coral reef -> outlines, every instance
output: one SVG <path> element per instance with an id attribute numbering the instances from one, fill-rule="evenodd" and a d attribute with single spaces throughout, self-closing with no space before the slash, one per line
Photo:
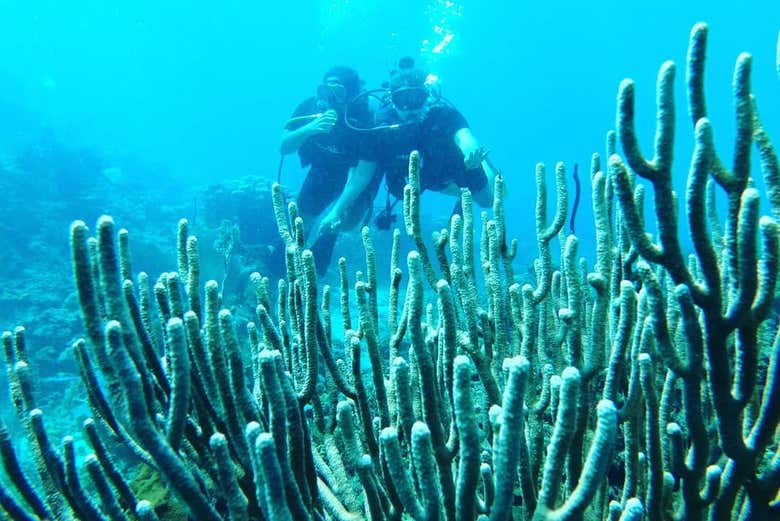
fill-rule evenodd
<path id="1" fill-rule="evenodd" d="M 780 484 L 780 367 L 777 317 L 773 315 L 779 256 L 780 175 L 776 153 L 763 129 L 750 90 L 750 56 L 743 53 L 736 62 L 734 86 L 738 126 L 733 167 L 727 168 L 715 152 L 702 87 L 707 27 L 699 23 L 691 33 L 688 61 L 688 101 L 696 133 L 684 204 L 694 250 L 685 256 L 672 178 L 672 147 L 674 136 L 673 63 L 664 63 L 658 77 L 658 121 L 653 159 L 642 156 L 634 127 L 634 84 L 627 79 L 619 86 L 617 131 L 607 139 L 608 170 L 594 153 L 590 174 L 597 249 L 593 266 L 577 256 L 578 237 L 563 233 L 568 203 L 565 166 L 556 165 L 555 215 L 548 221 L 544 165 L 536 168 L 536 284 L 518 285 L 512 268 L 518 244 L 505 238 L 510 223 L 501 197 L 504 180 L 497 176 L 493 212 L 474 217 L 470 192 L 462 192 L 462 212 L 428 244 L 420 229 L 419 155 L 412 153 L 404 202 L 404 229 L 416 247 L 402 258 L 400 229 L 394 233 L 387 301 L 381 301 L 371 229 L 362 229 L 362 268 L 350 276 L 346 259 L 339 260 L 339 311 L 331 312 L 332 287 L 319 285 L 311 252 L 303 248 L 303 223 L 294 204 L 286 205 L 278 184 L 271 190 L 272 209 L 284 246 L 286 273 L 272 291 L 270 277 L 251 274 L 257 314 L 241 336 L 216 281 L 202 283 L 198 242 L 183 219 L 179 224 L 177 267 L 154 281 L 143 271 L 134 277 L 130 261 L 131 236 L 106 216 L 99 218 L 94 237 L 80 220 L 71 226 L 71 257 L 85 337 L 73 346 L 93 417 L 83 425 L 92 452 L 79 469 L 71 437 L 57 450 L 48 436 L 32 380 L 23 328 L 2 336 L 13 403 L 32 444 L 36 479 L 21 468 L 4 425 L 0 429 L 0 453 L 10 485 L 0 486 L 0 507 L 14 519 L 166 519 L 184 509 L 192 520 L 218 520 L 504 519 L 770 519 L 780 515 L 776 494 Z M 753 143 L 757 147 L 772 216 L 759 217 L 760 198 L 748 169 Z M 656 232 L 648 233 L 643 201 L 651 188 Z M 118 447 L 143 471 L 137 479 L 109 448 Z M 719 193 L 727 202 L 726 219 L 718 218 L 715 202 Z M 160 494 L 160 482 L 173 494 Z"/>
<path id="2" fill-rule="evenodd" d="M 137 249 L 136 260 L 150 270 L 159 271 L 165 268 L 165 254 L 172 246 L 171 236 L 154 223 L 174 222 L 184 211 L 177 198 L 171 198 L 158 180 L 166 178 L 156 168 L 123 157 L 123 166 L 127 178 L 120 186 L 103 173 L 113 163 L 90 148 L 71 146 L 42 130 L 34 133 L 34 140 L 3 151 L 0 160 L 0 190 L 4 195 L 4 203 L 0 207 L 0 240 L 5 246 L 0 252 L 0 314 L 6 327 L 15 323 L 36 323 L 36 327 L 28 332 L 30 341 L 34 343 L 33 361 L 38 365 L 59 364 L 58 356 L 80 331 L 78 304 L 73 296 L 73 283 L 61 274 L 68 272 L 68 244 L 63 232 L 76 215 L 94 222 L 103 212 L 128 215 L 126 225 L 133 229 Z M 155 191 L 147 189 L 151 178 L 157 179 Z M 60 364 L 60 369 L 75 369 L 72 364 Z"/>
<path id="3" fill-rule="evenodd" d="M 270 181 L 258 176 L 248 176 L 233 180 L 228 180 L 208 187 L 197 195 L 196 219 L 199 236 L 208 249 L 200 255 L 204 272 L 220 280 L 223 297 L 231 306 L 240 306 L 246 299 L 247 285 L 250 273 L 258 271 L 274 280 L 284 277 L 284 243 L 280 240 L 274 224 Z"/>

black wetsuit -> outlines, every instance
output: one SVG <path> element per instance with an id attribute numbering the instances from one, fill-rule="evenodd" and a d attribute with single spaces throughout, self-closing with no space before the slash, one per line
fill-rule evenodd
<path id="1" fill-rule="evenodd" d="M 303 167 L 310 166 L 297 198 L 297 205 L 303 217 L 312 219 L 323 213 L 342 193 L 346 184 L 349 170 L 358 163 L 363 135 L 349 128 L 340 114 L 336 123 L 330 132 L 312 136 L 305 140 L 297 150 Z M 350 228 L 363 220 L 369 210 L 378 189 L 379 179 L 374 179 L 350 206 L 342 218 L 344 228 Z M 324 275 L 330 263 L 338 233 L 334 231 L 321 234 L 310 247 L 314 255 L 316 267 L 319 275 Z M 366 128 L 372 119 L 371 113 L 367 106 L 358 105 L 349 107 L 350 123 L 357 128 Z M 315 114 L 323 111 L 316 98 L 312 97 L 301 103 L 293 113 L 293 117 Z M 291 127 L 293 130 L 307 124 L 310 120 Z"/>
<path id="2" fill-rule="evenodd" d="M 375 119 L 377 126 L 401 124 L 398 128 L 386 129 L 374 132 L 372 138 L 361 149 L 361 158 L 376 162 L 378 171 L 384 174 L 389 192 L 398 198 L 403 198 L 403 188 L 407 181 L 409 156 L 413 150 L 417 150 L 421 156 L 420 185 L 422 190 L 442 191 L 451 181 L 474 192 L 486 187 L 487 177 L 482 167 L 472 170 L 467 170 L 464 163 L 464 156 L 455 142 L 455 135 L 458 130 L 469 127 L 466 119 L 454 108 L 448 104 L 440 103 L 430 107 L 424 118 L 419 122 L 404 125 L 400 117 L 391 106 L 385 107 L 378 112 Z"/>
<path id="3" fill-rule="evenodd" d="M 301 166 L 309 168 L 297 198 L 297 205 L 304 216 L 317 217 L 340 196 L 346 183 L 349 169 L 357 164 L 361 136 L 346 125 L 340 114 L 338 120 L 330 132 L 314 135 L 305 140 L 298 149 Z M 292 117 L 304 116 L 324 112 L 316 98 L 312 97 L 302 102 L 295 110 Z M 350 109 L 350 122 L 359 128 L 365 127 L 370 117 L 369 112 L 358 107 Z M 310 120 L 301 122 L 291 127 L 292 131 L 310 122 Z"/>

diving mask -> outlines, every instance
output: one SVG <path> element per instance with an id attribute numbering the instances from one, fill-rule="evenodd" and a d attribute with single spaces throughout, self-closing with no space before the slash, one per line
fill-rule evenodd
<path id="1" fill-rule="evenodd" d="M 391 100 L 396 109 L 403 111 L 414 111 L 423 107 L 427 101 L 429 96 L 428 88 L 423 87 L 402 87 L 391 92 Z"/>
<path id="2" fill-rule="evenodd" d="M 321 84 L 317 88 L 317 98 L 326 103 L 331 107 L 342 106 L 347 102 L 347 94 L 346 87 L 341 83 L 333 81 L 327 81 Z"/>

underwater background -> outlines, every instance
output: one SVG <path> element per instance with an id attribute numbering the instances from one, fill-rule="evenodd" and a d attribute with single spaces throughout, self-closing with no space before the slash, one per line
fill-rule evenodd
<path id="1" fill-rule="evenodd" d="M 685 109 L 684 62 L 690 28 L 700 20 L 710 25 L 705 91 L 721 155 L 728 164 L 735 130 L 731 83 L 736 56 L 744 50 L 753 54 L 752 89 L 760 101 L 762 121 L 769 135 L 780 136 L 780 86 L 774 64 L 780 17 L 780 2 L 770 0 L 654 1 L 416 1 L 324 0 L 273 2 L 27 1 L 0 1 L 0 329 L 25 326 L 43 406 L 49 413 L 53 439 L 77 428 L 88 414 L 71 352 L 72 341 L 83 334 L 69 260 L 67 227 L 77 218 L 92 226 L 100 214 L 111 214 L 119 226 L 130 229 L 134 266 L 155 276 L 175 265 L 176 222 L 184 216 L 201 242 L 204 278 L 223 283 L 226 302 L 239 311 L 246 305 L 246 275 L 257 269 L 274 278 L 285 273 L 270 207 L 269 184 L 277 179 L 279 137 L 282 126 L 300 101 L 312 95 L 325 70 L 338 64 L 355 67 L 370 89 L 380 86 L 401 56 L 410 56 L 440 78 L 444 96 L 464 114 L 480 143 L 487 147 L 507 182 L 507 235 L 520 240 L 515 269 L 522 279 L 537 251 L 534 238 L 535 163 L 545 162 L 551 180 L 556 160 L 579 166 L 583 189 L 576 223 L 581 255 L 592 259 L 595 248 L 587 173 L 592 152 L 604 153 L 606 132 L 615 127 L 616 95 L 620 80 L 633 77 L 637 86 L 637 125 L 641 146 L 649 152 L 654 132 L 656 73 L 665 59 L 677 62 L 677 186 L 683 190 L 693 144 L 691 124 Z M 447 225 L 453 200 L 426 192 L 422 208 L 427 234 Z M 279 177 L 286 190 L 294 195 L 304 176 L 293 154 L 284 161 Z M 386 284 L 386 262 L 391 232 L 375 231 L 382 284 Z M 0 373 L 0 416 L 17 430 L 4 375 Z M 349 256 L 361 242 L 358 233 L 342 239 L 335 254 Z M 385 193 L 382 188 L 374 205 L 383 206 Z M 335 261 L 327 280 L 335 283 Z"/>

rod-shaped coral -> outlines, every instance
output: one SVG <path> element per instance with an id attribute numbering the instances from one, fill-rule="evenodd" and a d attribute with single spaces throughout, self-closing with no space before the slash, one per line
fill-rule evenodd
<path id="1" fill-rule="evenodd" d="M 441 478 L 438 474 L 446 470 L 441 467 L 434 456 L 434 448 L 432 444 L 432 435 L 426 423 L 416 421 L 411 430 L 411 451 L 420 491 L 423 519 L 433 521 L 438 520 L 441 507 L 442 493 L 439 483 L 444 483 L 446 478 Z"/>
<path id="2" fill-rule="evenodd" d="M 361 335 L 365 338 L 372 374 L 374 391 L 382 427 L 390 426 L 390 414 L 387 401 L 387 395 L 385 387 L 384 374 L 378 336 L 375 327 L 376 323 L 372 315 L 369 292 L 365 283 L 357 282 L 355 289 L 358 302 L 360 330 Z"/>
<path id="3" fill-rule="evenodd" d="M 248 518 L 248 500 L 239 487 L 227 444 L 227 439 L 222 433 L 214 433 L 211 437 L 209 441 L 210 446 L 215 454 L 215 458 L 218 468 L 220 480 L 219 484 L 222 489 L 225 498 L 227 502 L 230 519 L 232 521 L 246 521 Z"/>
<path id="4" fill-rule="evenodd" d="M 118 500 L 123 508 L 130 511 L 134 508 L 138 502 L 126 479 L 122 474 L 119 469 L 114 458 L 112 458 L 105 446 L 98 433 L 97 423 L 93 418 L 89 418 L 83 422 L 84 430 L 88 438 L 94 454 L 104 472 L 114 488 L 117 492 Z"/>
<path id="5" fill-rule="evenodd" d="M 11 519 L 22 521 L 37 521 L 33 514 L 27 511 L 23 506 L 19 504 L 15 497 L 3 488 L 0 491 L 0 505 L 8 514 L 12 516 Z"/>
<path id="6" fill-rule="evenodd" d="M 422 331 L 422 305 L 424 297 L 423 290 L 423 268 L 421 256 L 417 252 L 413 251 L 408 254 L 409 286 L 409 305 L 408 326 L 412 348 L 415 354 L 422 393 L 423 417 L 431 438 L 436 455 L 436 460 L 439 467 L 439 477 L 444 500 L 445 509 L 451 518 L 454 511 L 454 487 L 451 475 L 448 470 L 450 463 L 451 455 L 447 447 L 440 412 L 439 400 L 436 386 L 434 362 L 431 353 L 425 343 Z"/>
<path id="7" fill-rule="evenodd" d="M 431 288 L 434 288 L 438 279 L 434 271 L 422 233 L 422 227 L 420 217 L 420 200 L 421 196 L 420 181 L 421 158 L 419 152 L 413 151 L 409 157 L 409 171 L 408 182 L 404 189 L 404 221 L 407 235 L 412 238 L 421 261 L 424 275 Z"/>
<path id="8" fill-rule="evenodd" d="M 706 24 L 696 24 L 691 33 L 687 63 L 688 108 L 694 125 L 694 147 L 686 193 L 686 209 L 695 255 L 692 262 L 686 262 L 680 246 L 675 196 L 671 182 L 674 111 L 672 82 L 675 65 L 668 62 L 661 67 L 657 89 L 658 100 L 655 155 L 651 161 L 641 155 L 633 123 L 634 97 L 633 82 L 622 83 L 618 98 L 618 133 L 629 168 L 652 183 L 657 225 L 658 245 L 646 234 L 631 174 L 617 154 L 610 157 L 610 174 L 615 183 L 622 216 L 634 247 L 645 260 L 664 269 L 639 265 L 647 292 L 655 341 L 664 364 L 684 380 L 685 414 L 691 421 L 692 448 L 689 455 L 689 466 L 682 470 L 685 517 L 700 517 L 703 508 L 716 496 L 709 514 L 715 518 L 727 518 L 737 500 L 737 490 L 761 472 L 757 464 L 766 446 L 762 443 L 752 446 L 745 434 L 753 429 L 762 430 L 753 412 L 760 401 L 758 394 L 773 383 L 758 373 L 759 364 L 776 348 L 760 340 L 758 332 L 767 318 L 769 295 L 775 292 L 778 259 L 777 224 L 770 217 L 760 217 L 759 194 L 751 181 L 750 154 L 753 141 L 758 145 L 762 171 L 773 212 L 777 215 L 777 162 L 775 153 L 758 118 L 750 81 L 752 58 L 744 52 L 736 60 L 732 84 L 736 116 L 736 134 L 732 166 L 727 169 L 716 153 L 706 106 L 703 80 L 708 32 Z M 721 449 L 727 456 L 719 492 L 708 491 L 706 503 L 699 496 L 697 484 L 705 478 L 708 439 L 699 420 L 705 405 L 700 402 L 698 389 L 704 376 L 700 360 L 705 352 L 708 370 L 706 377 Z M 669 333 L 672 316 L 664 306 L 663 286 L 659 284 L 653 271 L 669 276 L 673 283 L 687 288 L 676 290 L 679 303 L 675 305 L 682 315 L 682 344 L 686 344 L 687 356 L 680 356 Z M 722 242 L 714 240 L 711 230 L 716 228 L 714 185 L 724 191 L 727 212 Z M 665 485 L 653 457 L 649 454 L 655 480 L 650 492 Z M 658 500 L 647 508 L 655 518 L 660 515 Z M 653 426 L 654 433 L 665 426 Z"/>
<path id="9" fill-rule="evenodd" d="M 168 350 L 170 354 L 171 380 L 171 398 L 167 418 L 167 430 L 168 442 L 174 451 L 178 450 L 181 443 L 190 404 L 191 394 L 190 363 L 183 321 L 179 318 L 172 318 L 166 326 L 168 346 Z"/>
<path id="10" fill-rule="evenodd" d="M 255 447 L 257 466 L 263 477 L 262 484 L 262 500 L 266 505 L 265 511 L 269 519 L 284 521 L 291 521 L 295 519 L 307 519 L 308 515 L 301 518 L 293 517 L 291 510 L 288 506 L 286 499 L 285 483 L 280 466 L 273 436 L 268 433 L 261 433 L 257 436 Z"/>
<path id="11" fill-rule="evenodd" d="M 260 355 L 260 365 L 264 390 L 269 404 L 270 415 L 269 422 L 274 446 L 277 453 L 277 464 L 280 474 L 279 478 L 289 484 L 284 491 L 287 497 L 286 505 L 291 509 L 296 519 L 301 516 L 305 516 L 306 508 L 304 504 L 304 499 L 294 477 L 288 458 L 288 450 L 287 435 L 288 429 L 286 401 L 276 365 L 276 359 L 282 356 L 278 351 L 263 351 Z"/>
<path id="12" fill-rule="evenodd" d="M 556 209 L 553 222 L 547 225 L 547 206 L 546 171 L 544 165 L 540 163 L 536 165 L 535 173 L 536 187 L 536 202 L 535 211 L 536 237 L 541 271 L 538 277 L 537 286 L 534 291 L 534 300 L 537 304 L 545 298 L 550 287 L 552 272 L 552 259 L 550 251 L 550 242 L 561 230 L 565 224 L 568 202 L 568 197 L 566 189 L 566 172 L 564 163 L 560 162 L 556 166 L 555 174 L 556 180 Z"/>
<path id="13" fill-rule="evenodd" d="M 423 520 L 427 519 L 426 513 L 417 496 L 411 477 L 408 473 L 404 462 L 398 437 L 398 433 L 396 429 L 392 427 L 387 427 L 382 430 L 379 438 L 383 452 L 383 456 L 387 466 L 389 474 L 404 510 L 408 512 L 415 520 Z"/>
<path id="14" fill-rule="evenodd" d="M 559 492 L 560 482 L 562 476 L 560 470 L 563 466 L 570 441 L 575 429 L 576 409 L 580 384 L 580 374 L 574 367 L 567 367 L 561 375 L 561 384 L 555 425 L 547 456 L 545 460 L 542 483 L 538 499 L 539 503 L 538 509 L 544 509 L 553 510 Z"/>
<path id="15" fill-rule="evenodd" d="M 10 479 L 16 490 L 22 497 L 32 511 L 32 513 L 40 518 L 45 519 L 54 517 L 50 510 L 32 485 L 23 471 L 16 453 L 12 444 L 10 435 L 4 421 L 0 420 L 0 456 L 6 476 Z M 16 503 L 9 490 L 7 504 L 14 508 Z M 20 513 L 25 510 L 20 504 L 17 509 Z M 4 509 L 6 504 L 6 500 L 2 500 Z M 5 493 L 7 487 L 2 487 Z M 28 513 L 27 515 L 31 520 L 32 518 Z"/>
<path id="16" fill-rule="evenodd" d="M 590 449 L 584 464 L 582 474 L 578 477 L 577 485 L 562 506 L 557 509 L 551 509 L 549 503 L 543 503 L 538 506 L 533 519 L 548 521 L 571 519 L 583 512 L 594 496 L 603 480 L 609 465 L 614 447 L 617 430 L 618 416 L 615 408 L 610 400 L 601 400 L 597 406 L 597 423 Z M 563 396 L 563 386 L 561 391 Z"/>
<path id="17" fill-rule="evenodd" d="M 123 343 L 123 337 L 120 324 L 116 321 L 110 321 L 106 327 L 106 337 L 110 355 L 121 381 L 131 423 L 136 435 L 155 460 L 159 470 L 173 490 L 179 495 L 191 511 L 205 521 L 219 521 L 220 518 L 200 489 L 190 471 L 181 461 L 157 430 L 143 399 L 143 390 L 139 375 L 135 368 Z"/>
<path id="18" fill-rule="evenodd" d="M 135 512 L 138 517 L 139 521 L 160 521 L 154 510 L 153 506 L 149 501 L 145 500 L 141 500 L 135 508 Z"/>
<path id="19" fill-rule="evenodd" d="M 511 508 L 513 504 L 513 494 L 518 464 L 522 458 L 526 463 L 521 471 L 521 484 L 524 497 L 532 510 L 535 505 L 534 490 L 529 478 L 527 450 L 525 439 L 524 418 L 525 414 L 523 404 L 526 382 L 530 364 L 523 356 L 504 360 L 504 368 L 508 373 L 501 409 L 501 425 L 498 437 L 494 441 L 494 455 L 493 459 L 495 486 L 495 497 L 490 509 L 491 521 L 499 521 L 511 517 Z"/>
<path id="20" fill-rule="evenodd" d="M 101 318 L 104 314 L 99 299 L 102 293 L 98 287 L 99 283 L 94 271 L 95 267 L 87 243 L 88 229 L 84 221 L 75 221 L 71 226 L 70 234 L 71 262 L 81 310 L 81 316 L 86 334 L 94 351 L 96 361 L 109 389 L 109 397 L 121 396 L 121 386 L 115 374 L 107 354 Z"/>
<path id="21" fill-rule="evenodd" d="M 734 75 L 737 127 L 734 163 L 727 169 L 717 157 L 703 91 L 707 26 L 695 26 L 688 55 L 688 96 L 695 140 L 684 200 L 694 252 L 685 254 L 673 183 L 674 65 L 666 62 L 659 73 L 656 141 L 652 159 L 642 155 L 634 122 L 635 85 L 627 79 L 619 93 L 618 132 L 607 136 L 608 175 L 603 175 L 600 155 L 593 156 L 590 168 L 597 255 L 592 269 L 577 253 L 579 238 L 561 233 L 567 210 L 565 167 L 556 165 L 556 216 L 547 223 L 544 167 L 537 167 L 536 245 L 531 284 L 514 284 L 516 242 L 506 242 L 512 222 L 502 200 L 504 178 L 496 178 L 493 214 L 480 214 L 479 267 L 474 265 L 474 223 L 470 192 L 461 192 L 463 213 L 434 238 L 441 280 L 427 259 L 420 218 L 419 154 L 412 154 L 404 208 L 405 224 L 418 250 L 407 255 L 408 284 L 403 291 L 400 232 L 394 232 L 389 271 L 388 321 L 379 323 L 381 289 L 370 228 L 362 229 L 366 269 L 348 274 L 346 259 L 339 259 L 343 343 L 331 336 L 330 288 L 319 286 L 296 204 L 286 205 L 278 184 L 273 190 L 275 217 L 285 245 L 286 272 L 274 304 L 269 279 L 258 272 L 250 277 L 256 314 L 242 338 L 239 310 L 225 310 L 216 281 L 200 287 L 197 242 L 182 220 L 177 231 L 176 270 L 160 275 L 153 287 L 145 273 L 132 280 L 129 232 L 116 231 L 111 217 L 100 218 L 95 239 L 81 222 L 71 228 L 72 258 L 87 340 L 76 340 L 73 350 L 95 420 L 85 427 L 95 454 L 86 464 L 98 494 L 91 498 L 82 487 L 72 439 L 54 448 L 45 427 L 22 328 L 1 336 L 12 400 L 31 441 L 41 481 L 26 479 L 0 428 L 0 453 L 13 486 L 0 490 L 0 507 L 15 518 L 156 520 L 154 509 L 129 489 L 132 478 L 112 453 L 115 439 L 129 447 L 152 476 L 165 482 L 193 518 L 208 520 L 283 519 L 356 521 L 405 518 L 457 521 L 496 519 L 696 519 L 770 518 L 780 478 L 780 458 L 772 441 L 780 418 L 780 344 L 773 311 L 780 260 L 780 228 L 773 217 L 761 217 L 761 194 L 749 171 L 749 147 L 756 142 L 773 215 L 780 215 L 778 161 L 750 94 L 750 56 L 739 55 Z M 654 204 L 657 233 L 649 236 L 642 204 Z M 716 209 L 724 196 L 728 214 L 722 227 Z M 562 267 L 554 269 L 552 247 L 556 239 Z M 623 435 L 620 457 L 614 457 L 617 432 Z M 624 160 L 615 148 L 619 136 Z"/>
<path id="22" fill-rule="evenodd" d="M 304 317 L 303 321 L 304 325 L 303 346 L 305 351 L 305 372 L 304 379 L 298 393 L 299 400 L 304 404 L 310 400 L 315 390 L 317 375 L 319 349 L 318 349 L 317 326 L 318 322 L 317 305 L 317 279 L 313 253 L 309 250 L 305 250 L 301 255 L 302 273 L 300 274 L 303 282 Z"/>
<path id="23" fill-rule="evenodd" d="M 85 459 L 85 465 L 100 499 L 103 512 L 107 515 L 108 519 L 119 521 L 126 521 L 129 519 L 125 515 L 106 478 L 102 471 L 100 463 L 94 454 L 89 454 Z"/>
<path id="24" fill-rule="evenodd" d="M 479 481 L 480 471 L 480 442 L 479 423 L 472 396 L 471 387 L 471 364 L 467 356 L 459 355 L 454 360 L 453 407 L 459 442 L 459 455 L 458 472 L 456 484 L 456 521 L 465 521 L 473 519 L 477 510 L 476 492 Z"/>

